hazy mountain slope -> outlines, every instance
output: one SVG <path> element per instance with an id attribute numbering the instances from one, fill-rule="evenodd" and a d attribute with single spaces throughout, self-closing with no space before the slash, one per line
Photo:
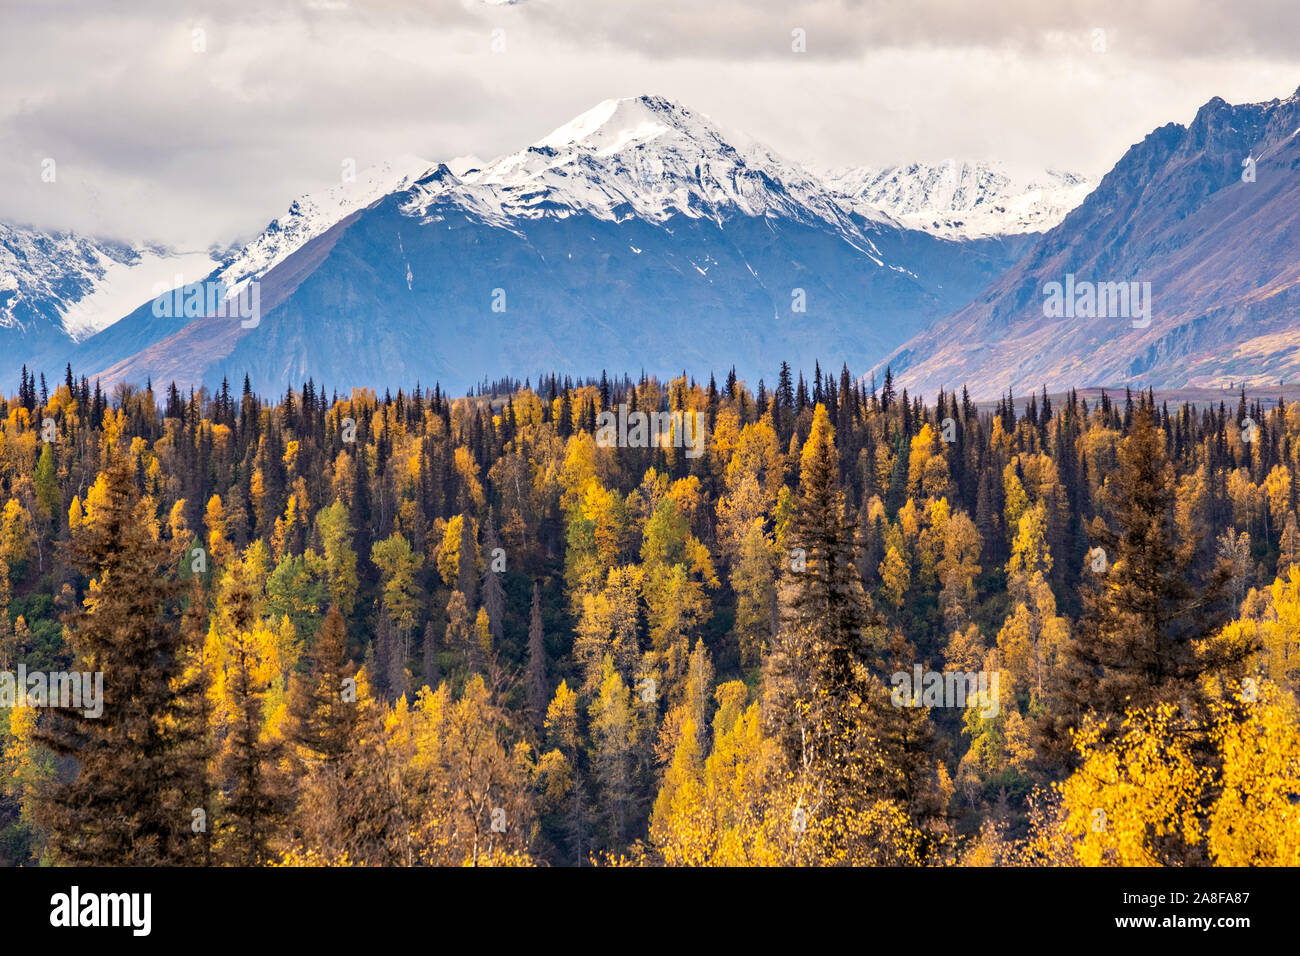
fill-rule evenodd
<path id="1" fill-rule="evenodd" d="M 1300 358 L 1295 349 L 1300 326 L 1300 97 L 1234 107 L 1217 98 L 1203 106 L 1189 127 L 1169 123 L 1132 147 L 1080 206 L 1034 244 L 1024 258 L 971 304 L 907 342 L 887 359 L 908 387 L 931 395 L 938 387 L 967 385 L 975 396 L 992 396 L 1013 389 L 1128 383 L 1161 387 L 1206 386 L 1234 381 L 1261 384 L 1300 376 Z M 1149 326 L 1136 328 L 1128 318 L 1047 317 L 1044 288 L 1069 274 L 1090 282 L 1149 282 L 1154 305 Z M 1242 182 L 1242 161 L 1252 154 L 1257 160 L 1255 182 Z"/>
<path id="2" fill-rule="evenodd" d="M 205 270 L 185 270 L 185 282 L 220 282 L 231 296 L 239 294 L 250 279 L 263 276 L 343 219 L 396 190 L 402 190 L 431 169 L 431 164 L 417 157 L 407 157 L 359 171 L 354 178 L 317 193 L 305 194 L 291 203 L 285 215 L 271 222 L 262 232 L 219 264 L 209 263 Z M 185 318 L 154 315 L 152 298 L 132 302 L 119 321 L 73 348 L 64 348 L 49 359 L 60 368 L 66 359 L 77 369 L 100 374 L 185 328 Z M 265 290 L 261 296 L 262 310 L 270 308 Z M 213 329 L 199 337 L 210 340 Z"/>

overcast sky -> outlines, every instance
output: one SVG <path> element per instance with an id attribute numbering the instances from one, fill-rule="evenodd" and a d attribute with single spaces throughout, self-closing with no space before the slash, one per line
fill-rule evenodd
<path id="1" fill-rule="evenodd" d="M 1165 122 L 1187 123 L 1213 95 L 1235 103 L 1284 98 L 1300 87 L 1300 2 L 1293 0 L 747 0 L 212 0 L 203 4 L 176 0 L 0 0 L 0 220 L 196 248 L 250 238 L 303 192 L 336 184 L 348 157 L 361 167 L 407 153 L 441 161 L 469 153 L 488 159 L 525 146 L 604 98 L 656 93 L 676 100 L 807 165 L 836 166 L 956 158 L 1004 160 L 1025 169 L 1051 166 L 1100 177 L 1131 144 Z M 42 183 L 42 162 L 55 160 L 56 182 Z M 806 53 L 791 51 L 795 29 L 805 31 Z"/>

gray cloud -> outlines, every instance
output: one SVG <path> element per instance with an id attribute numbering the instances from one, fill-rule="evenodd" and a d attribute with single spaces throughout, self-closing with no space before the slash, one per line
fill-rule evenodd
<path id="1" fill-rule="evenodd" d="M 661 57 L 708 55 L 740 59 L 760 59 L 790 55 L 792 29 L 806 30 L 808 55 L 831 57 L 855 57 L 884 49 L 985 47 L 1027 53 L 1055 51 L 1063 38 L 1089 42 L 1094 29 L 1105 29 L 1113 43 L 1135 55 L 1165 57 L 1242 55 L 1291 56 L 1300 32 L 1300 6 L 1291 0 L 1075 0 L 1069 3 L 1017 0 L 978 3 L 971 0 L 711 0 L 705 4 L 688 0 L 531 0 L 518 6 L 520 19 L 547 27 L 570 40 Z M 365 8 L 403 10 L 417 19 L 420 4 L 401 0 L 365 0 Z M 479 2 L 465 5 L 487 20 L 501 14 L 501 8 Z"/>
<path id="2" fill-rule="evenodd" d="M 284 210 L 296 194 L 336 184 L 343 157 L 364 166 L 410 152 L 435 160 L 473 152 L 486 159 L 522 147 L 603 98 L 653 92 L 674 98 L 803 162 L 825 165 L 872 164 L 953 156 L 1055 166 L 1098 175 L 1154 126 L 1187 119 L 1212 95 L 1239 102 L 1289 95 L 1300 81 L 1300 55 L 1291 48 L 1300 30 L 1300 5 L 1271 0 L 1236 5 L 1216 0 L 1077 2 L 1058 12 L 1031 0 L 976 4 L 963 0 L 766 0 L 695 2 L 656 0 L 533 0 L 504 6 L 471 0 L 305 0 L 267 11 L 249 0 L 213 0 L 187 10 L 171 0 L 137 0 L 124 9 L 95 0 L 68 0 L 60 5 L 10 0 L 0 10 L 0 219 L 196 247 L 248 236 Z M 41 160 L 58 161 L 58 183 L 40 182 Z M 807 53 L 790 52 L 790 30 L 807 30 Z M 1092 30 L 1105 29 L 1105 53 L 1092 49 Z M 503 30 L 504 51 L 493 53 L 493 30 Z M 193 52 L 194 29 L 203 29 L 204 52 Z"/>

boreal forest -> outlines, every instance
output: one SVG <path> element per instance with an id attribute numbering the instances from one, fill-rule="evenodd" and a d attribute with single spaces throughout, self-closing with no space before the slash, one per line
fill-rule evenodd
<path id="1" fill-rule="evenodd" d="M 25 700 L 19 684 L 0 710 L 0 862 L 9 865 L 909 865 L 1275 865 L 1300 863 L 1300 406 L 1229 391 L 1220 402 L 1172 405 L 1153 393 L 1013 396 L 978 407 L 964 393 L 912 396 L 885 379 L 781 367 L 772 382 L 555 376 L 488 382 L 462 398 L 431 390 L 338 393 L 312 382 L 274 397 L 228 382 L 215 392 L 100 384 L 24 371 L 17 394 L 0 399 L 0 672 L 103 674 L 102 714 Z M 700 455 L 667 433 L 646 448 L 597 440 L 603 412 L 693 412 L 706 438 Z"/>

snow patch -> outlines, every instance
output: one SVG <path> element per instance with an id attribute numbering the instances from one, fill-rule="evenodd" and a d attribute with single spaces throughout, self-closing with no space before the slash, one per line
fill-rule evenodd
<path id="1" fill-rule="evenodd" d="M 106 257 L 102 258 L 103 273 L 92 292 L 77 301 L 68 303 L 63 314 L 63 328 L 75 341 L 80 342 L 106 328 L 157 296 L 182 285 L 200 281 L 220 264 L 208 252 L 176 253 L 147 249 L 141 252 L 137 261 L 130 263 L 116 262 Z"/>

